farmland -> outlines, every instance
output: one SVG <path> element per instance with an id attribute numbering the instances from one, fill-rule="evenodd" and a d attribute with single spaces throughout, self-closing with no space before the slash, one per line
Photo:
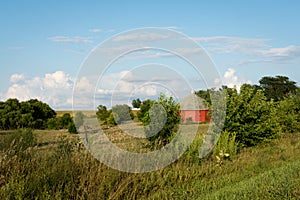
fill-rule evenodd
<path id="1" fill-rule="evenodd" d="M 126 199 L 215 199 L 298 199 L 300 195 L 300 133 L 285 134 L 274 140 L 251 147 L 242 149 L 230 159 L 224 159 L 220 164 L 213 154 L 203 159 L 198 159 L 198 150 L 202 141 L 202 136 L 207 130 L 209 124 L 203 124 L 199 126 L 197 135 L 189 150 L 178 160 L 170 165 L 160 170 L 146 173 L 136 174 L 122 172 L 109 168 L 92 157 L 75 134 L 70 134 L 65 130 L 60 130 L 8 131 L 1 132 L 1 136 L 0 195 L 1 199 Z M 145 139 L 131 139 L 116 126 L 104 130 L 105 134 L 117 145 L 129 151 L 136 151 L 138 147 L 142 151 L 149 151 L 148 146 L 149 141 Z M 30 135 L 32 132 L 32 137 L 23 137 L 27 140 L 22 140 L 6 145 L 13 137 Z M 25 151 L 20 151 L 20 146 L 26 147 Z M 187 126 L 197 126 L 195 123 Z"/>

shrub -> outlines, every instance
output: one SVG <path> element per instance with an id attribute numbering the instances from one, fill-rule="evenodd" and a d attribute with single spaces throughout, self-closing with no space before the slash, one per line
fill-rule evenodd
<path id="1" fill-rule="evenodd" d="M 277 134 L 281 132 L 278 116 L 276 114 L 276 104 L 272 100 L 268 102 L 264 95 L 263 91 L 259 89 L 258 90 L 252 86 L 248 84 L 243 84 L 238 95 L 236 88 L 233 89 L 227 88 L 227 99 L 226 97 L 227 105 L 227 109 L 225 121 L 224 126 L 224 130 L 230 132 L 236 132 L 236 139 L 241 145 L 248 146 L 252 146 L 257 144 L 263 141 L 267 141 L 272 138 L 276 137 Z"/>
<path id="2" fill-rule="evenodd" d="M 164 145 L 169 142 L 170 142 L 174 135 L 178 129 L 178 125 L 181 119 L 180 116 L 180 105 L 174 101 L 172 97 L 167 98 L 165 95 L 161 94 L 160 95 L 158 102 L 152 101 L 150 105 L 153 109 L 151 115 L 151 109 L 148 110 L 144 115 L 142 119 L 143 125 L 145 126 L 145 130 L 148 140 L 153 144 Z"/>
<path id="3" fill-rule="evenodd" d="M 231 158 L 236 155 L 238 148 L 238 144 L 236 141 L 236 134 L 235 132 L 231 133 L 226 131 L 224 131 L 220 136 L 216 145 L 214 148 L 213 154 L 216 156 L 218 156 L 220 158 Z"/>
<path id="4" fill-rule="evenodd" d="M 112 107 L 112 115 L 109 116 L 109 117 L 113 116 L 114 118 L 114 120 L 117 124 L 120 123 L 127 121 L 134 119 L 132 118 L 134 117 L 130 107 L 128 105 L 124 104 L 122 105 L 116 105 Z"/>

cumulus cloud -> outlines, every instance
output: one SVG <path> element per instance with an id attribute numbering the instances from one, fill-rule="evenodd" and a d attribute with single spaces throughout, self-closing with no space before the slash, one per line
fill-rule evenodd
<path id="1" fill-rule="evenodd" d="M 12 76 L 11 74 L 10 81 L 12 83 L 16 83 L 24 80 L 25 78 L 26 77 L 22 74 L 13 74 Z"/>
<path id="2" fill-rule="evenodd" d="M 189 94 L 191 89 L 188 86 L 180 77 L 176 76 L 175 72 L 163 73 L 168 69 L 155 68 L 156 67 L 150 69 L 146 68 L 130 71 L 122 71 L 114 73 L 109 72 L 99 77 L 97 75 L 89 76 L 83 76 L 76 79 L 63 71 L 57 71 L 52 73 L 48 73 L 43 76 L 30 77 L 26 77 L 22 74 L 15 74 L 11 75 L 10 80 L 11 86 L 4 92 L 0 92 L 1 100 L 5 100 L 9 98 L 17 98 L 21 101 L 25 101 L 31 99 L 38 99 L 49 104 L 53 109 L 72 109 L 73 107 L 76 109 L 95 109 L 94 106 L 100 104 L 109 106 L 117 104 L 122 104 L 126 103 L 130 105 L 133 98 L 148 99 L 156 99 L 161 92 L 178 96 L 182 95 Z"/>
<path id="3" fill-rule="evenodd" d="M 245 80 L 237 77 L 235 69 L 231 68 L 228 68 L 226 72 L 224 73 L 223 78 L 223 85 L 225 85 L 231 88 L 235 87 L 239 90 L 241 86 L 245 83 L 247 83 L 251 84 L 251 81 L 249 80 Z"/>
<path id="4" fill-rule="evenodd" d="M 68 36 L 53 36 L 55 37 L 51 37 L 47 39 L 54 42 L 63 43 L 92 43 L 93 41 L 91 39 L 83 37 L 77 36 L 72 37 Z"/>
<path id="5" fill-rule="evenodd" d="M 70 107 L 70 105 L 66 100 L 72 96 L 73 79 L 66 73 L 62 71 L 57 71 L 53 73 L 48 73 L 43 76 L 45 77 L 40 77 L 26 78 L 21 74 L 14 74 L 9 78 L 12 84 L 8 89 L 3 95 L 3 99 L 13 98 L 17 98 L 22 101 L 25 101 L 31 99 L 35 99 L 35 98 L 48 103 L 54 108 Z"/>

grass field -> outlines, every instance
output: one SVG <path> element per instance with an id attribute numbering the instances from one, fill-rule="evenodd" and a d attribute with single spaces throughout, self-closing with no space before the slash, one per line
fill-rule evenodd
<path id="1" fill-rule="evenodd" d="M 207 123 L 199 126 L 198 134 L 191 147 L 179 160 L 161 170 L 139 174 L 122 172 L 109 168 L 92 157 L 80 141 L 76 135 L 69 134 L 65 131 L 59 131 L 37 130 L 33 131 L 34 144 L 24 131 L 19 133 L 5 132 L 0 133 L 1 140 L 0 145 L 1 150 L 0 167 L 0 199 L 138 199 L 300 199 L 300 133 L 288 134 L 270 142 L 254 147 L 241 149 L 239 153 L 230 160 L 225 160 L 220 164 L 212 154 L 204 159 L 198 159 L 198 149 L 201 143 L 203 134 L 208 128 Z M 127 150 L 141 152 L 148 151 L 148 140 L 134 138 L 125 134 L 116 126 L 103 131 L 117 145 Z M 7 145 L 15 134 L 22 134 L 26 139 Z M 25 147 L 20 150 L 20 146 Z"/>
<path id="2" fill-rule="evenodd" d="M 73 118 L 74 116 L 74 112 L 71 110 L 59 110 L 57 111 L 56 112 L 57 116 L 60 117 L 64 115 L 62 114 L 69 113 Z M 95 116 L 97 111 L 95 110 L 82 110 L 81 112 L 86 116 Z"/>

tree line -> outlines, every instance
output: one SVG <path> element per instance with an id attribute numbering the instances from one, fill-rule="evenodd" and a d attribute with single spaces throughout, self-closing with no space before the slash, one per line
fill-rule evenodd
<path id="1" fill-rule="evenodd" d="M 0 102 L 0 130 L 7 130 L 24 128 L 39 129 L 67 129 L 72 133 L 76 132 L 72 117 L 69 113 L 65 113 L 63 116 L 59 117 L 56 116 L 56 112 L 47 104 L 40 101 L 36 99 L 32 99 L 27 101 L 21 102 L 17 99 L 9 99 L 4 102 Z"/>
<path id="2" fill-rule="evenodd" d="M 290 133 L 300 131 L 300 91 L 295 82 L 284 76 L 278 76 L 274 77 L 265 77 L 261 78 L 258 85 L 243 84 L 238 92 L 237 88 L 228 88 L 226 85 L 219 89 L 214 89 L 200 90 L 194 93 L 204 99 L 208 107 L 213 110 L 210 94 L 218 92 L 225 92 L 226 96 L 226 113 L 224 125 L 222 132 L 233 137 L 235 141 L 240 146 L 253 146 L 264 141 L 267 141 L 278 136 L 283 133 Z M 179 112 L 180 108 L 179 103 L 174 101 L 172 97 L 168 98 L 162 94 L 157 101 L 148 99 L 141 101 L 139 98 L 132 101 L 133 108 L 140 108 L 136 115 L 136 120 L 142 122 L 145 127 L 145 134 L 155 131 L 155 127 L 160 127 L 160 116 L 158 111 L 155 117 L 151 117 L 151 109 L 159 104 L 163 107 L 167 114 L 166 122 L 162 129 L 154 136 L 147 138 L 152 142 L 164 144 L 170 141 L 177 129 L 178 125 L 181 121 Z M 99 105 L 97 113 L 97 118 L 105 124 L 115 125 L 133 119 L 133 115 L 131 109 L 128 105 L 118 105 L 114 106 L 109 111 L 104 105 Z M 215 114 L 212 110 L 211 115 Z"/>

